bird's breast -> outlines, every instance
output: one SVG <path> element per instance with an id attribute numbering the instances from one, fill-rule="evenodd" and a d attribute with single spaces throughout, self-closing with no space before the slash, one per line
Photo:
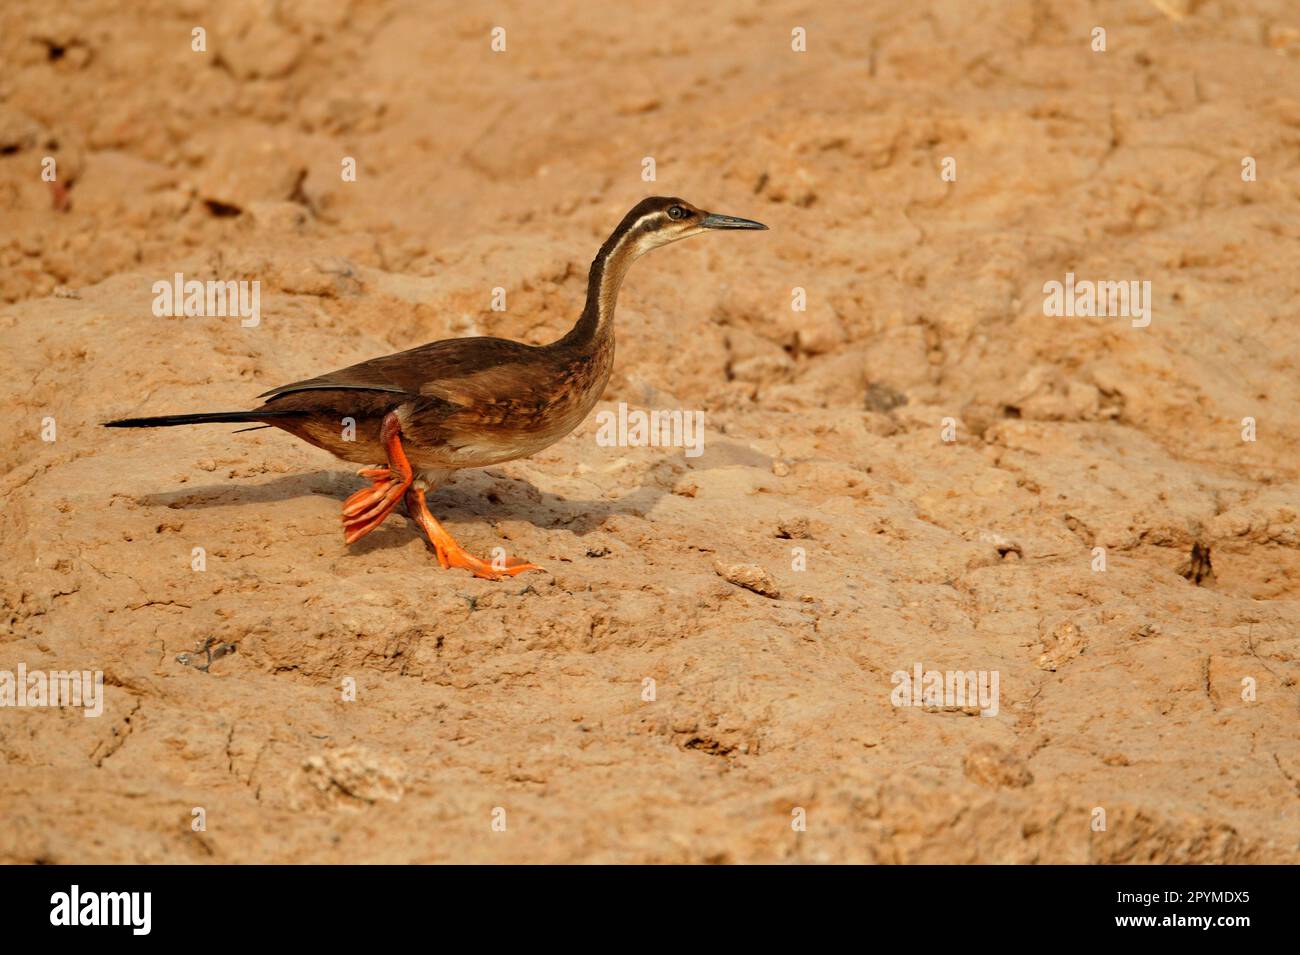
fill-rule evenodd
<path id="1" fill-rule="evenodd" d="M 417 432 L 415 446 L 407 452 L 416 466 L 461 468 L 489 466 L 537 453 L 568 435 L 586 418 L 601 397 L 613 367 L 613 341 L 600 344 L 592 353 L 552 363 L 549 368 L 532 369 L 514 379 L 497 379 L 493 393 L 460 402 L 463 408 L 437 422 L 440 440 L 421 442 Z"/>

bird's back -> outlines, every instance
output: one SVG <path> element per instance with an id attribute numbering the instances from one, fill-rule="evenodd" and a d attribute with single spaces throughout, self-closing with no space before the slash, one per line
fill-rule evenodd
<path id="1" fill-rule="evenodd" d="M 612 367 L 613 345 L 590 350 L 556 346 L 534 346 L 499 338 L 479 337 L 438 341 L 268 391 L 266 409 L 295 411 L 300 414 L 276 422 L 276 426 L 350 461 L 366 462 L 379 450 L 379 423 L 390 410 L 399 413 L 412 462 L 423 468 L 482 467 L 534 453 L 564 437 L 582 421 L 602 393 Z M 339 424 L 346 417 L 355 422 L 352 436 L 346 438 Z"/>

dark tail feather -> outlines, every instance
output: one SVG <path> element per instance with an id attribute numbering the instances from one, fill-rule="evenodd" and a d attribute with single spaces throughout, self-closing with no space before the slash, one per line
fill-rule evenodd
<path id="1" fill-rule="evenodd" d="M 133 428 L 162 427 L 206 423 L 232 423 L 263 422 L 270 418 L 287 417 L 294 412 L 281 411 L 255 410 L 249 411 L 185 414 L 121 419 L 105 422 L 103 426 L 113 428 Z"/>

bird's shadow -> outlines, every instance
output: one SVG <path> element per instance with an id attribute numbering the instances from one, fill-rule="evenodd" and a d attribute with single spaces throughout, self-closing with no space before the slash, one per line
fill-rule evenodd
<path id="1" fill-rule="evenodd" d="M 439 518 L 453 522 L 478 519 L 509 519 L 526 521 L 543 530 L 566 529 L 581 537 L 599 527 L 609 516 L 645 516 L 668 489 L 647 484 L 617 499 L 577 500 L 542 491 L 526 479 L 509 477 L 488 470 L 458 473 L 455 482 L 429 493 L 429 507 Z M 232 483 L 191 486 L 172 491 L 141 495 L 135 499 L 143 506 L 185 509 L 270 504 L 319 494 L 340 503 L 367 483 L 349 472 L 320 470 L 283 476 L 253 486 Z M 403 545 L 410 541 L 408 535 L 392 533 L 372 533 L 365 551 Z M 404 506 L 396 512 L 405 514 Z"/>

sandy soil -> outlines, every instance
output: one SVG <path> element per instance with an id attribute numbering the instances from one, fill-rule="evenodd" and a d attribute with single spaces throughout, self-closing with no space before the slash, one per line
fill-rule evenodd
<path id="1" fill-rule="evenodd" d="M 1300 862 L 1300 526 L 1298 522 L 1300 11 L 1285 0 L 652 4 L 453 4 L 308 0 L 59 5 L 11 0 L 0 11 L 0 293 L 10 438 L 0 450 L 0 669 L 102 669 L 107 686 L 103 717 L 50 708 L 0 708 L 0 859 L 12 862 L 507 861 Z M 703 207 L 767 221 L 770 233 L 697 237 L 638 262 L 621 296 L 617 369 L 601 406 L 704 410 L 706 450 L 599 446 L 594 419 L 536 458 L 461 476 L 432 505 L 475 552 L 502 545 L 548 568 L 503 584 L 439 570 L 411 521 L 397 517 L 350 550 L 338 531 L 339 502 L 360 484 L 350 467 L 275 430 L 233 435 L 229 426 L 109 433 L 96 424 L 113 416 L 248 407 L 265 388 L 430 340 L 479 332 L 544 343 L 575 320 L 591 254 L 627 208 L 646 194 L 680 195 Z M 262 322 L 153 316 L 151 285 L 180 271 L 193 278 L 261 281 Z M 1081 278 L 1151 281 L 1150 327 L 1119 317 L 1045 317 L 1043 283 Z M 894 707 L 892 675 L 923 668 L 999 673 L 998 716 L 952 706 Z M 204 670 L 177 658 L 209 640 L 236 648 Z M 1210 549 L 1212 577 L 1188 569 L 1194 544 Z M 58 186 L 40 180 L 42 157 L 57 159 Z M 208 52 L 190 50 L 193 27 L 206 27 Z M 357 158 L 358 181 L 341 181 L 343 156 Z M 1089 48 L 1093 27 L 1107 28 L 1107 51 Z M 506 52 L 491 51 L 492 27 L 506 27 Z"/>

